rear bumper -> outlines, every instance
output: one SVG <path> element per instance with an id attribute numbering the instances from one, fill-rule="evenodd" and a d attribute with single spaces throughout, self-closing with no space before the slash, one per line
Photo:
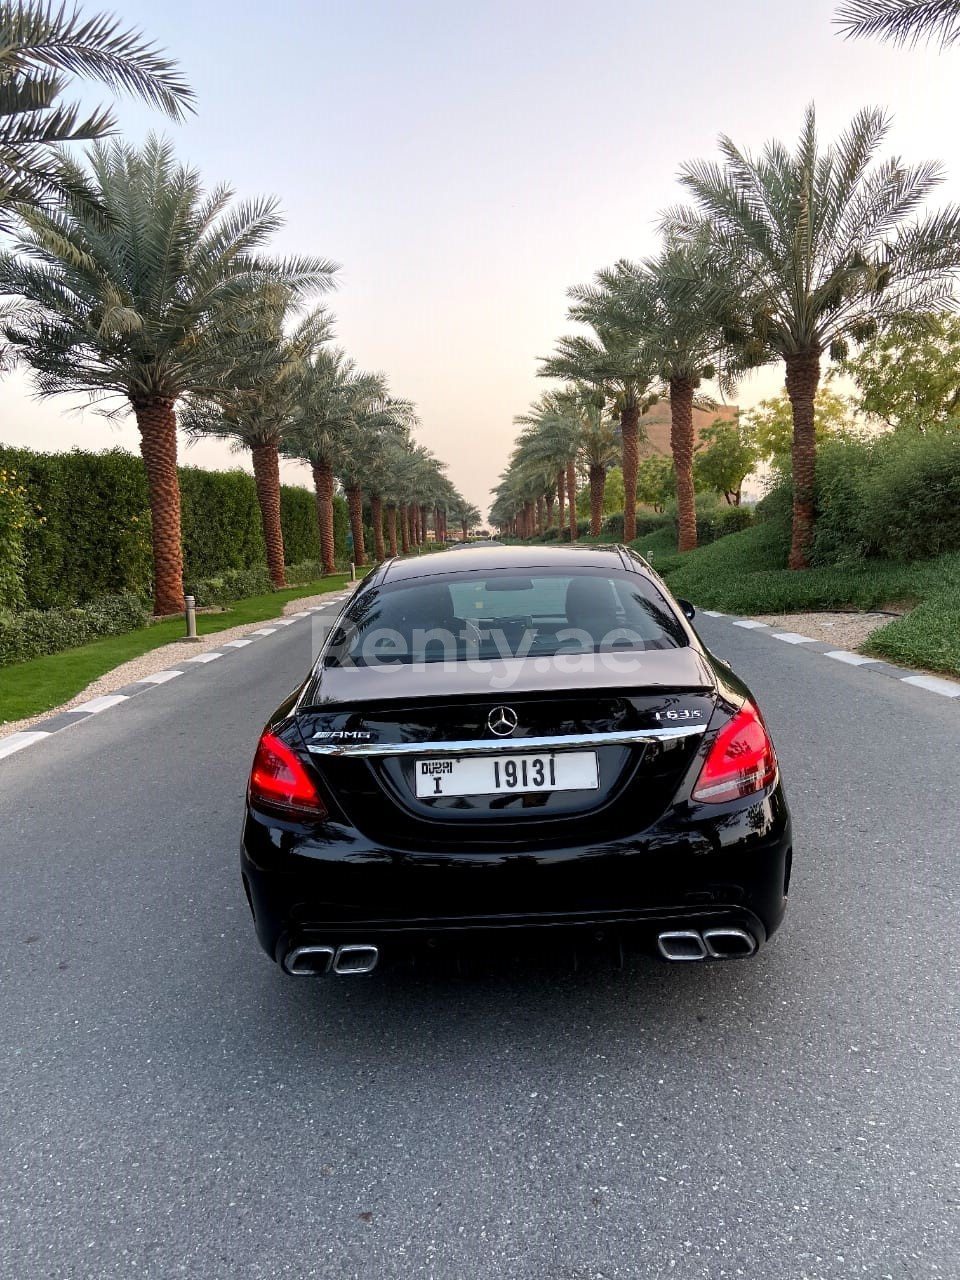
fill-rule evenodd
<path id="1" fill-rule="evenodd" d="M 259 941 L 269 955 L 278 960 L 293 946 L 316 943 L 377 945 L 386 951 L 415 941 L 488 936 L 495 931 L 557 935 L 588 930 L 652 940 L 660 929 L 700 928 L 725 925 L 747 929 L 761 944 L 776 930 L 784 914 L 792 853 L 790 821 L 780 788 L 709 828 L 703 824 L 652 828 L 631 837 L 562 849 L 503 848 L 489 851 L 409 852 L 370 842 L 354 829 L 330 824 L 321 835 L 307 833 L 252 811 L 246 815 L 241 850 L 242 874 Z"/>

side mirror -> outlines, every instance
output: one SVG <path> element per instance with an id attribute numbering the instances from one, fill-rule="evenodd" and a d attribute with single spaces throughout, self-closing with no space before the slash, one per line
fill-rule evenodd
<path id="1" fill-rule="evenodd" d="M 692 621 L 696 615 L 696 611 L 694 605 L 688 600 L 681 598 L 677 598 L 677 602 L 686 618 Z"/>

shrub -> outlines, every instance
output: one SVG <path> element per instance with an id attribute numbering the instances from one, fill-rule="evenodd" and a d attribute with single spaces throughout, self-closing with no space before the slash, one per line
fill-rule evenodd
<path id="1" fill-rule="evenodd" d="M 288 585 L 292 586 L 311 582 L 323 577 L 322 562 L 318 559 L 309 559 L 293 564 L 285 565 L 285 574 Z"/>
<path id="2" fill-rule="evenodd" d="M 42 610 L 26 610 L 18 614 L 0 614 L 0 667 L 82 645 L 104 636 L 117 635 L 142 627 L 145 621 L 144 607 L 138 595 L 128 592 L 99 598 L 83 606 Z"/>
<path id="3" fill-rule="evenodd" d="M 868 440 L 851 436 L 832 438 L 821 443 L 817 459 L 817 521 L 812 556 L 814 565 L 855 565 L 865 557 L 906 561 L 927 559 L 960 548 L 960 434 L 935 432 L 924 436 L 895 432 Z M 779 526 L 784 547 L 788 544 L 792 490 L 789 472 L 785 469 L 776 475 L 771 491 L 757 506 L 756 518 Z"/>
<path id="4" fill-rule="evenodd" d="M 545 530 L 543 536 L 543 541 L 551 541 L 558 540 L 560 531 L 556 525 L 553 525 Z"/>
<path id="5" fill-rule="evenodd" d="M 271 593 L 274 589 L 268 570 L 263 565 L 251 568 L 227 570 L 216 576 L 185 581 L 185 592 L 194 596 L 197 607 L 226 606 L 236 600 Z"/>
<path id="6" fill-rule="evenodd" d="M 615 542 L 622 542 L 624 534 L 624 512 L 613 512 L 605 518 L 601 527 L 601 535 L 605 538 Z"/>
<path id="7" fill-rule="evenodd" d="M 665 513 L 647 512 L 638 512 L 636 518 L 636 536 L 640 537 L 654 533 L 668 527 L 675 528 L 672 518 Z"/>
<path id="8" fill-rule="evenodd" d="M 713 510 L 698 516 L 697 523 L 698 544 L 707 544 L 727 535 L 750 527 L 754 522 L 753 512 L 750 508 L 733 506 L 719 506 Z"/>

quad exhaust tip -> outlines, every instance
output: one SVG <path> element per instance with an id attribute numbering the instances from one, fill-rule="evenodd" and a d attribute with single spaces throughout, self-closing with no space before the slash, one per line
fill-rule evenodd
<path id="1" fill-rule="evenodd" d="M 335 948 L 329 945 L 308 944 L 295 947 L 284 956 L 283 967 L 288 974 L 295 976 L 323 976 L 331 971 L 340 976 L 372 972 L 379 960 L 379 952 L 376 946 L 364 944 L 348 944 Z"/>
<path id="2" fill-rule="evenodd" d="M 657 935 L 657 945 L 662 957 L 673 962 L 693 962 L 708 959 L 730 959 L 750 956 L 757 950 L 756 938 L 749 931 L 735 927 L 716 927 L 701 931 L 693 930 L 664 931 Z"/>

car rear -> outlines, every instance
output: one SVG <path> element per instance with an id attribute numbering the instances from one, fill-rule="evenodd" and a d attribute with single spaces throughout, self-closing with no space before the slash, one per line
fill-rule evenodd
<path id="1" fill-rule="evenodd" d="M 489 569 L 423 578 L 422 611 L 415 606 L 418 588 L 407 580 L 373 582 L 343 618 L 302 690 L 268 726 L 269 741 L 296 782 L 289 806 L 271 795 L 254 767 L 244 834 L 244 876 L 262 944 L 283 963 L 298 948 L 350 946 L 392 947 L 402 940 L 501 929 L 627 929 L 655 938 L 672 931 L 697 937 L 676 940 L 676 959 L 712 954 L 702 939 L 710 929 L 740 930 L 716 945 L 750 952 L 775 928 L 782 916 L 789 862 L 789 823 L 770 740 L 744 686 L 711 659 L 656 580 L 620 563 L 593 574 L 562 565 L 550 571 L 515 573 Z M 498 651 L 429 655 L 429 640 L 398 662 L 396 635 L 411 642 L 412 620 L 463 624 L 469 642 L 473 615 L 489 622 L 492 607 L 502 625 Z M 575 651 L 553 641 L 564 624 L 602 615 L 606 597 L 595 582 L 613 582 L 611 600 L 635 597 L 643 603 L 629 644 L 622 610 L 602 619 Z M 389 661 L 377 659 L 376 631 L 395 633 Z M 522 651 L 521 634 L 534 629 L 553 638 Z M 570 586 L 585 575 L 595 579 L 590 589 Z"/>

